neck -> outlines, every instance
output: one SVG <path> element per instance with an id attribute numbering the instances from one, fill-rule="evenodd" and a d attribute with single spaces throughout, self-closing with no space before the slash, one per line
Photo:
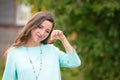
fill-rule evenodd
<path id="1" fill-rule="evenodd" d="M 35 44 L 29 43 L 31 44 L 27 43 L 24 45 L 27 47 L 35 47 L 41 45 L 39 44 Z"/>
<path id="2" fill-rule="evenodd" d="M 40 42 L 36 42 L 29 40 L 28 40 L 26 44 L 25 45 L 25 46 L 30 47 L 40 46 L 42 44 Z"/>

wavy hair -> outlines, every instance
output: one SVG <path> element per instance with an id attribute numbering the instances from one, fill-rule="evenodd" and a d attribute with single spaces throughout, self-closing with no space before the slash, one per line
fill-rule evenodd
<path id="1" fill-rule="evenodd" d="M 55 23 L 53 16 L 50 12 L 37 12 L 34 16 L 33 14 L 33 18 L 32 16 L 31 18 L 25 25 L 20 32 L 11 46 L 7 49 L 5 53 L 9 53 L 7 52 L 12 48 L 21 46 L 25 44 L 28 40 L 31 34 L 30 32 L 32 32 L 30 31 L 42 24 L 43 21 L 47 20 L 53 23 L 53 26 L 51 31 L 47 38 L 40 42 L 40 43 L 47 44 L 48 42 L 48 40 L 52 31 L 54 27 Z"/>

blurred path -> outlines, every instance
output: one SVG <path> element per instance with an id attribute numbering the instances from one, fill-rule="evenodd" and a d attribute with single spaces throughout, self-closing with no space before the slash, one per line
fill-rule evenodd
<path id="1" fill-rule="evenodd" d="M 14 40 L 16 36 L 21 28 L 19 27 L 6 27 L 0 26 L 0 58 L 2 54 L 8 47 L 9 47 Z"/>

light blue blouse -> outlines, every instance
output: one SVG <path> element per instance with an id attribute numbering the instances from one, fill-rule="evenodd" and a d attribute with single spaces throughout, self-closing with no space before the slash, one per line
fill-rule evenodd
<path id="1" fill-rule="evenodd" d="M 25 47 L 23 46 L 10 50 L 8 55 L 4 72 L 2 80 L 35 80 L 35 76 L 39 74 L 38 79 L 39 80 L 61 80 L 60 67 L 65 67 L 72 68 L 80 66 L 81 62 L 75 50 L 73 53 L 72 53 L 60 51 L 59 49 L 52 44 L 48 44 L 44 45 L 42 44 L 41 46 L 33 47 Z M 29 56 L 33 63 L 33 64 L 30 63 Z M 34 66 L 34 70 L 32 66 L 32 64 Z M 36 73 L 33 72 L 35 71 Z"/>

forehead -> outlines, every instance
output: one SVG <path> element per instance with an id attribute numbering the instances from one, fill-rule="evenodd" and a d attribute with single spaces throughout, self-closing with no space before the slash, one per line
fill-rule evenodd
<path id="1" fill-rule="evenodd" d="M 48 29 L 52 29 L 53 25 L 53 23 L 47 20 L 46 20 L 42 22 L 41 25 L 42 26 Z"/>

